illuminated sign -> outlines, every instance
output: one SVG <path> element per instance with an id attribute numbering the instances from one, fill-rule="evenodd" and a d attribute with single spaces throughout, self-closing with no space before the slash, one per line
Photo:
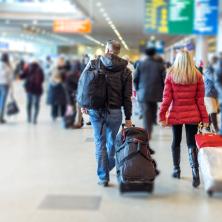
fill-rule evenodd
<path id="1" fill-rule="evenodd" d="M 55 20 L 53 26 L 53 31 L 59 33 L 90 33 L 92 29 L 91 21 L 89 19 L 81 20 L 73 20 L 65 19 L 63 20 Z"/>
<path id="2" fill-rule="evenodd" d="M 144 25 L 146 33 L 166 34 L 179 35 L 187 35 L 191 34 L 204 35 L 216 35 L 218 31 L 219 1 L 220 0 L 145 0 L 145 23 Z"/>
<path id="3" fill-rule="evenodd" d="M 168 19 L 169 34 L 176 34 L 174 35 L 183 34 L 192 34 L 193 32 L 194 9 L 193 11 L 194 4 L 194 1 L 192 0 L 170 0 L 169 7 L 169 21 Z"/>
<path id="4" fill-rule="evenodd" d="M 0 42 L 0 49 L 9 49 L 9 43 L 5 42 Z"/>
<path id="5" fill-rule="evenodd" d="M 145 5 L 146 5 L 145 10 L 145 32 L 152 33 L 168 33 L 168 8 L 167 10 L 168 4 L 168 0 L 146 0 Z"/>
<path id="6" fill-rule="evenodd" d="M 218 14 L 219 4 L 219 0 L 195 0 L 195 13 L 194 32 L 195 34 L 210 35 L 216 35 L 218 30 Z"/>

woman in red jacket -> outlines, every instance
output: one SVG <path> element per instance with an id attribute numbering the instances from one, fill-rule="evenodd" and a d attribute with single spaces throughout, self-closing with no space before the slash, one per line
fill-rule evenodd
<path id="1" fill-rule="evenodd" d="M 162 126 L 172 125 L 173 135 L 172 152 L 174 168 L 173 175 L 174 178 L 180 178 L 180 147 L 182 136 L 182 128 L 185 124 L 186 134 L 186 139 L 189 152 L 189 159 L 192 170 L 193 180 L 193 187 L 198 187 L 200 183 L 199 174 L 199 169 L 197 157 L 197 150 L 195 140 L 195 135 L 198 129 L 198 123 L 203 122 L 206 126 L 208 123 L 208 115 L 204 103 L 204 85 L 203 81 L 202 76 L 195 66 L 192 57 L 188 51 L 182 50 L 177 54 L 176 59 L 167 76 L 165 81 L 165 85 L 163 97 L 163 101 L 160 108 L 159 118 Z"/>

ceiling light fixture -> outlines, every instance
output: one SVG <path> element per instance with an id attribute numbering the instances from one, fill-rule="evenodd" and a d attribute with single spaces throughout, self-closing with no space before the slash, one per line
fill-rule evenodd
<path id="1" fill-rule="evenodd" d="M 89 35 L 84 35 L 85 38 L 99 45 L 104 47 L 105 45 L 101 42 Z"/>
<path id="2" fill-rule="evenodd" d="M 124 42 L 123 38 L 120 33 L 117 29 L 115 25 L 114 24 L 106 11 L 103 7 L 101 2 L 97 2 L 96 5 L 99 9 L 99 10 L 103 16 L 104 18 L 107 22 L 110 27 L 114 32 L 124 47 L 125 49 L 129 50 L 129 48 L 125 41 Z"/>
<path id="3" fill-rule="evenodd" d="M 101 2 L 97 2 L 96 5 L 97 7 L 101 7 L 102 6 Z"/>

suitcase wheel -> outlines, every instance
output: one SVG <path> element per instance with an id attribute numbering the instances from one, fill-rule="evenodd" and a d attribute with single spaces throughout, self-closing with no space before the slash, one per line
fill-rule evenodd
<path id="1" fill-rule="evenodd" d="M 131 192 L 136 191 L 134 192 L 143 191 L 150 193 L 152 193 L 154 189 L 154 183 L 145 184 L 137 185 L 130 185 L 122 183 L 120 183 L 119 186 L 120 193 L 122 194 L 126 192 L 130 192 L 131 190 Z"/>
<path id="2" fill-rule="evenodd" d="M 122 194 L 126 192 L 127 192 L 128 189 L 127 188 L 125 184 L 121 183 L 120 182 L 119 189 L 121 194 Z"/>
<path id="3" fill-rule="evenodd" d="M 150 183 L 152 184 L 147 184 L 147 192 L 152 193 L 154 189 L 154 183 Z"/>
<path id="4" fill-rule="evenodd" d="M 208 190 L 207 193 L 209 197 L 212 197 L 213 195 L 213 191 L 212 190 Z"/>

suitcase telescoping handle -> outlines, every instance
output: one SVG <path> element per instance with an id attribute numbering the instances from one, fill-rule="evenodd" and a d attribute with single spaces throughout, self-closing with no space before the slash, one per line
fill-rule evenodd
<path id="1" fill-rule="evenodd" d="M 123 130 L 127 127 L 124 126 L 126 126 L 123 122 L 122 126 L 122 130 Z M 135 127 L 135 124 L 133 124 L 132 127 Z"/>
<path id="2" fill-rule="evenodd" d="M 125 142 L 126 136 L 126 132 L 125 129 L 126 131 L 125 125 L 126 124 L 122 124 L 122 137 Z M 133 127 L 135 127 L 134 123 L 132 126 Z"/>

